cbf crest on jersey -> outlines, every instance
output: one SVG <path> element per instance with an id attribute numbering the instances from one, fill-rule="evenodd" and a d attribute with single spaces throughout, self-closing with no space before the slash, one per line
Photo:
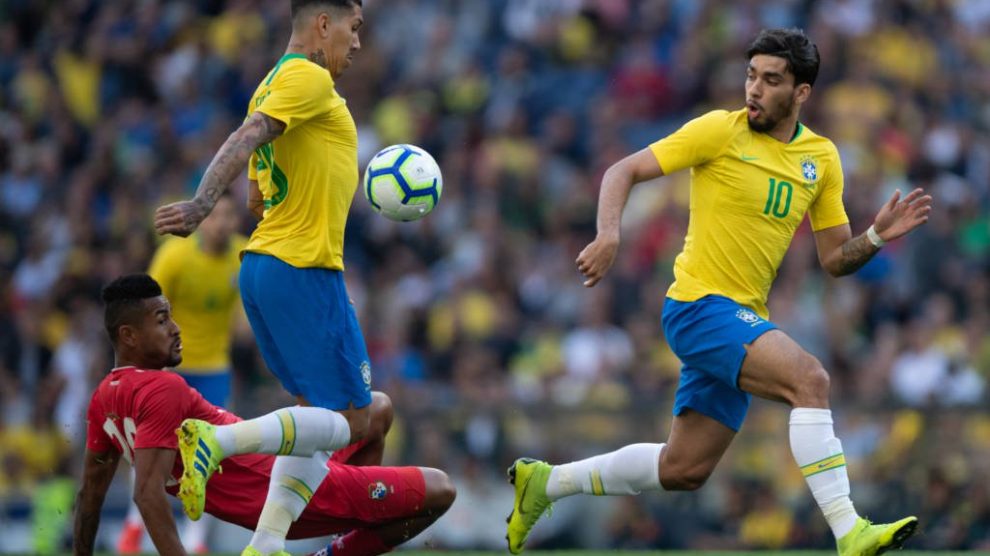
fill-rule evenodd
<path id="1" fill-rule="evenodd" d="M 812 190 L 816 187 L 817 182 L 819 178 L 816 160 L 811 156 L 806 156 L 801 159 L 801 163 L 800 163 L 802 178 L 803 176 L 804 181 L 802 185 L 806 188 Z"/>

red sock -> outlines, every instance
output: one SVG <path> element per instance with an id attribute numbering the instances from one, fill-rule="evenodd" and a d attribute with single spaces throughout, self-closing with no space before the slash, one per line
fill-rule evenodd
<path id="1" fill-rule="evenodd" d="M 333 556 L 374 556 L 385 553 L 390 552 L 393 547 L 386 545 L 378 536 L 374 531 L 363 529 L 354 530 L 335 540 L 331 544 L 331 552 Z"/>

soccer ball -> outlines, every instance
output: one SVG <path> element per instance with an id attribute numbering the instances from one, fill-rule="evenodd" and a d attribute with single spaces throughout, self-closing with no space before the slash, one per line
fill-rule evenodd
<path id="1" fill-rule="evenodd" d="M 391 220 L 400 221 L 411 221 L 418 220 L 432 211 L 439 201 L 442 191 L 442 176 L 438 165 L 431 155 L 421 148 L 406 144 L 398 144 L 381 149 L 369 162 L 364 177 L 363 188 L 366 197 L 374 209 Z"/>

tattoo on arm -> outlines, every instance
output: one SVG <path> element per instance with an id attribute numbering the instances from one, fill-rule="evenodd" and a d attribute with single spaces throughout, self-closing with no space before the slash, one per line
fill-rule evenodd
<path id="1" fill-rule="evenodd" d="M 841 247 L 841 257 L 839 261 L 838 271 L 837 275 L 841 276 L 850 274 L 856 271 L 866 264 L 880 249 L 873 245 L 864 233 L 845 242 Z"/>
<path id="2" fill-rule="evenodd" d="M 328 67 L 327 61 L 325 53 L 323 49 L 319 49 L 314 52 L 311 52 L 308 57 L 309 60 L 324 68 Z"/>
<path id="3" fill-rule="evenodd" d="M 195 200 L 207 213 L 211 210 L 228 186 L 246 166 L 252 153 L 257 148 L 272 141 L 284 132 L 285 124 L 260 112 L 254 112 L 241 128 L 231 135 L 219 150 L 207 169 L 197 190 Z"/>

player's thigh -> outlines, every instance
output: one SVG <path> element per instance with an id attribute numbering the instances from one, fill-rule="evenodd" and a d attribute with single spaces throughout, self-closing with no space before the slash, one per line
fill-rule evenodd
<path id="1" fill-rule="evenodd" d="M 260 352 L 267 366 L 288 392 L 294 396 L 299 396 L 301 391 L 289 372 L 288 366 L 280 351 L 279 347 L 262 310 L 267 294 L 265 290 L 267 284 L 263 277 L 264 267 L 268 263 L 266 255 L 248 252 L 244 255 L 239 276 L 239 284 L 243 306 Z"/>
<path id="2" fill-rule="evenodd" d="M 685 409 L 691 409 L 715 420 L 735 431 L 739 431 L 749 407 L 750 395 L 739 388 L 738 381 L 740 369 L 746 356 L 746 345 L 775 327 L 773 323 L 761 318 L 751 310 L 725 297 L 711 295 L 689 303 L 667 299 L 664 305 L 663 326 L 667 342 L 683 364 L 675 398 L 674 415 L 681 415 Z"/>
<path id="3" fill-rule="evenodd" d="M 773 330 L 761 336 L 747 347 L 747 353 L 742 365 L 739 378 L 739 387 L 746 392 L 768 399 L 785 402 L 797 407 L 828 407 L 829 378 L 821 363 L 781 330 Z"/>
<path id="4" fill-rule="evenodd" d="M 420 467 L 397 467 L 332 465 L 328 477 L 320 487 L 307 508 L 327 518 L 348 518 L 360 522 L 361 526 L 368 527 L 422 514 L 427 500 L 428 488 L 425 475 Z"/>
<path id="5" fill-rule="evenodd" d="M 371 402 L 371 368 L 366 346 L 356 315 L 345 288 L 342 273 L 318 268 L 295 268 L 274 257 L 262 255 L 255 287 L 266 294 L 255 297 L 254 301 L 286 367 L 286 373 L 298 389 L 294 394 L 303 396 L 311 405 L 342 411 L 366 408 Z"/>
<path id="6" fill-rule="evenodd" d="M 700 487 L 710 475 L 735 437 L 736 431 L 715 419 L 691 409 L 686 409 L 674 417 L 666 448 L 661 455 L 660 477 L 663 487 L 670 490 L 690 490 Z"/>

